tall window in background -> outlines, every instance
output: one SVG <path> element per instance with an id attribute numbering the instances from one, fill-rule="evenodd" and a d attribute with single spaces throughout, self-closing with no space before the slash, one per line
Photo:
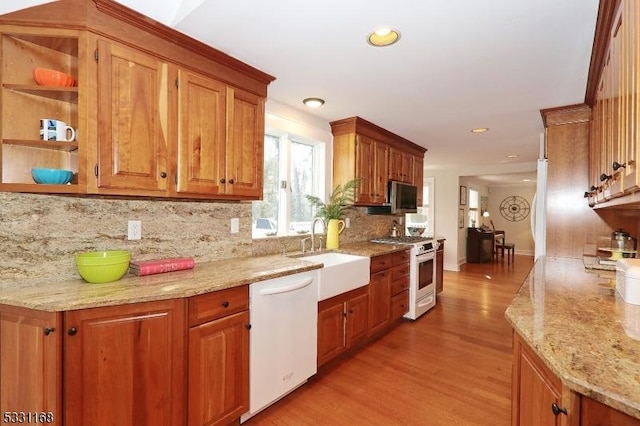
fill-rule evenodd
<path id="1" fill-rule="evenodd" d="M 309 232 L 312 219 L 312 211 L 305 197 L 307 193 L 321 196 L 324 189 L 324 143 L 311 141 L 289 134 L 267 129 L 264 145 L 264 167 L 263 200 L 253 202 L 252 213 L 253 219 L 252 238 L 279 235 L 289 235 L 300 233 Z"/>
<path id="2" fill-rule="evenodd" d="M 469 198 L 468 202 L 469 206 L 469 227 L 474 227 L 478 226 L 480 217 L 479 212 L 480 203 L 479 202 L 479 195 L 478 191 L 473 189 L 469 189 Z"/>

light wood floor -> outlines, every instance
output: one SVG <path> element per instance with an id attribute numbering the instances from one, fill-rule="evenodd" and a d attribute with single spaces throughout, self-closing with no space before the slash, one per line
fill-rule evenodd
<path id="1" fill-rule="evenodd" d="M 448 425 L 486 425 L 497 426 L 510 424 L 511 364 L 511 329 L 504 316 L 504 311 L 533 265 L 533 257 L 517 255 L 513 263 L 464 264 L 458 273 L 445 271 L 444 291 L 438 295 L 437 306 L 415 322 L 405 321 L 383 337 L 326 371 L 322 371 L 299 389 L 245 423 L 249 425 Z"/>

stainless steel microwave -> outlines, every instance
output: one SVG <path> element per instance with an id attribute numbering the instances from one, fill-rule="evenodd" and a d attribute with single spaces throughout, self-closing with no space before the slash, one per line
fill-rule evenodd
<path id="1" fill-rule="evenodd" d="M 389 181 L 388 184 L 387 203 L 391 206 L 391 214 L 417 213 L 417 186 L 395 181 Z"/>

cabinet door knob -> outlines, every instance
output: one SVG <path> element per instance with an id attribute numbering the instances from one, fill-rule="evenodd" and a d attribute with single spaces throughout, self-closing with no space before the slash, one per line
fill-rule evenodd
<path id="1" fill-rule="evenodd" d="M 167 177 L 167 173 L 163 171 L 163 172 L 160 173 L 160 177 L 162 178 L 166 178 Z"/>
<path id="2" fill-rule="evenodd" d="M 231 184 L 235 184 L 233 183 L 235 182 L 233 178 L 229 180 L 230 185 Z"/>
<path id="3" fill-rule="evenodd" d="M 225 178 L 221 178 L 220 181 L 221 184 L 227 183 L 226 182 Z"/>
<path id="4" fill-rule="evenodd" d="M 73 336 L 77 334 L 77 329 L 78 328 L 72 327 L 67 331 L 69 332 L 67 332 L 69 336 Z"/>
<path id="5" fill-rule="evenodd" d="M 222 304 L 223 307 L 225 308 L 229 307 L 229 302 L 227 301 L 223 301 Z"/>
<path id="6" fill-rule="evenodd" d="M 54 329 L 56 328 L 52 328 L 46 327 L 42 329 L 45 336 L 47 336 L 56 330 Z"/>
<path id="7" fill-rule="evenodd" d="M 554 415 L 557 416 L 562 413 L 563 414 L 567 415 L 568 414 L 566 408 L 561 408 L 554 402 L 553 404 L 552 402 L 551 408 Z"/>
<path id="8" fill-rule="evenodd" d="M 616 171 L 621 168 L 625 168 L 626 170 L 626 163 L 621 164 L 616 161 L 614 161 L 612 165 L 613 170 Z"/>
<path id="9" fill-rule="evenodd" d="M 250 330 L 252 327 L 252 325 L 251 324 L 247 324 L 245 325 L 246 329 Z"/>

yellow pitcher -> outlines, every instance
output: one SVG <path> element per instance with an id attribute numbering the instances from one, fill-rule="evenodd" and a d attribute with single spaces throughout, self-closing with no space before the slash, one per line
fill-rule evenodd
<path id="1" fill-rule="evenodd" d="M 326 249 L 335 249 L 339 247 L 339 236 L 345 228 L 345 224 L 344 220 L 334 219 L 330 219 L 327 226 L 327 232 Z"/>

